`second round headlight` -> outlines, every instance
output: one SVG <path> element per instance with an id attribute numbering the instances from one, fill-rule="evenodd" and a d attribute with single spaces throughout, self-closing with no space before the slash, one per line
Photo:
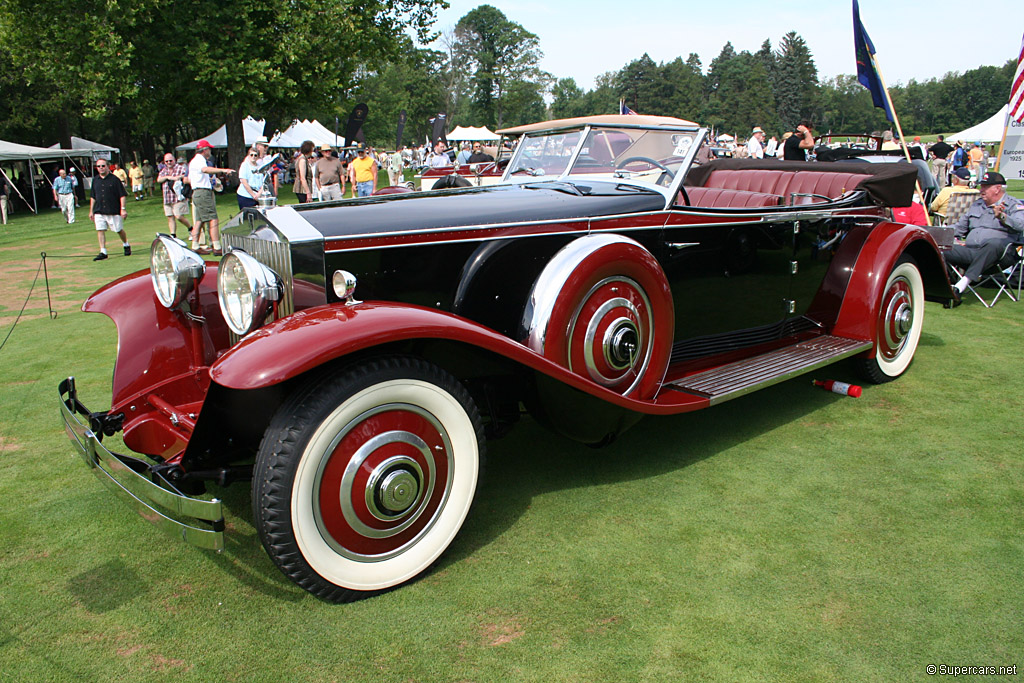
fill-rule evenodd
<path id="1" fill-rule="evenodd" d="M 222 314 L 230 329 L 239 336 L 243 336 L 259 326 L 266 317 L 272 302 L 280 299 L 282 294 L 280 278 L 270 269 L 242 250 L 235 249 L 226 254 L 220 263 L 218 275 L 218 297 Z"/>

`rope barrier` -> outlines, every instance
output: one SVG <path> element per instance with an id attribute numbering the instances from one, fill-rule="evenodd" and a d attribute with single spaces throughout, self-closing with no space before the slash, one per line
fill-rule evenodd
<path id="1" fill-rule="evenodd" d="M 48 277 L 45 263 L 47 256 L 46 252 L 40 252 L 40 263 L 25 300 L 15 320 L 0 346 L 0 350 L 2 350 L 13 333 L 23 314 L 34 291 L 40 272 L 44 273 L 44 278 L 47 294 L 49 316 L 51 320 L 57 318 L 57 313 L 52 307 Z"/>

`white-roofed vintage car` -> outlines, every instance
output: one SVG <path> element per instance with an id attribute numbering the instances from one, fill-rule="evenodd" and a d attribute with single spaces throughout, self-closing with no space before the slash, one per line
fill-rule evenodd
<path id="1" fill-rule="evenodd" d="M 922 330 L 925 300 L 948 301 L 952 294 L 935 239 L 927 228 L 890 222 L 887 206 L 910 201 L 914 170 L 895 165 L 700 159 L 707 131 L 687 121 L 662 117 L 608 116 L 554 121 L 525 127 L 499 185 L 246 210 L 226 225 L 224 258 L 209 263 L 168 235 L 153 242 L 151 269 L 124 277 L 95 292 L 82 308 L 111 316 L 119 334 L 111 409 L 92 413 L 79 400 L 73 377 L 59 386 L 61 412 L 71 441 L 100 478 L 139 507 L 145 518 L 202 547 L 221 549 L 225 536 L 221 502 L 202 496 L 206 485 L 251 479 L 254 524 L 271 559 L 297 584 L 326 600 L 346 601 L 398 585 L 422 574 L 455 538 L 474 500 L 486 437 L 498 436 L 520 417 L 521 406 L 557 432 L 586 443 L 603 445 L 647 414 L 664 415 L 702 409 L 851 356 L 868 381 L 885 382 L 902 374 L 911 362 Z M 133 456 L 113 453 L 101 441 L 119 431 Z"/>

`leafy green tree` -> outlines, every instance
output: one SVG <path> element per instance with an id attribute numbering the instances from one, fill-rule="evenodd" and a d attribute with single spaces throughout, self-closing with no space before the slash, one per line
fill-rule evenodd
<path id="1" fill-rule="evenodd" d="M 558 119 L 589 115 L 584 99 L 584 93 L 578 86 L 573 78 L 563 78 L 556 81 L 552 87 L 551 92 L 553 98 L 551 106 L 552 117 Z"/>
<path id="2" fill-rule="evenodd" d="M 746 51 L 736 54 L 728 43 L 727 48 L 712 64 L 715 81 L 714 89 L 709 93 L 704 123 L 720 130 L 746 136 L 754 125 L 770 129 L 777 128 L 776 104 L 770 81 L 763 64 L 756 56 Z"/>
<path id="3" fill-rule="evenodd" d="M 463 16 L 455 26 L 455 39 L 458 44 L 454 53 L 466 60 L 452 68 L 469 68 L 472 72 L 471 120 L 483 125 L 503 127 L 507 118 L 520 118 L 525 110 L 535 108 L 536 100 L 544 91 L 550 75 L 538 68 L 543 53 L 539 50 L 539 38 L 519 24 L 510 20 L 498 9 L 490 5 L 481 5 Z M 536 97 L 526 95 L 528 90 L 534 92 Z"/>
<path id="4" fill-rule="evenodd" d="M 774 73 L 770 75 L 777 104 L 778 116 L 783 127 L 790 131 L 802 119 L 812 117 L 815 110 L 818 88 L 817 70 L 805 41 L 795 32 L 789 32 L 781 39 L 776 56 Z"/>
<path id="5" fill-rule="evenodd" d="M 652 108 L 656 108 L 660 104 L 658 94 L 659 67 L 645 52 L 642 57 L 631 62 L 618 72 L 616 79 L 616 89 L 626 105 L 639 114 L 653 114 Z"/>

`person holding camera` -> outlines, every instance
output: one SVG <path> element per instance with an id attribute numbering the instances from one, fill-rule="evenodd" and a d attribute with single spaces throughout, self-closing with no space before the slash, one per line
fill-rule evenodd
<path id="1" fill-rule="evenodd" d="M 783 159 L 787 161 L 806 161 L 807 150 L 814 149 L 814 140 L 811 123 L 807 120 L 803 120 L 797 126 L 793 135 L 786 139 L 783 146 Z"/>

